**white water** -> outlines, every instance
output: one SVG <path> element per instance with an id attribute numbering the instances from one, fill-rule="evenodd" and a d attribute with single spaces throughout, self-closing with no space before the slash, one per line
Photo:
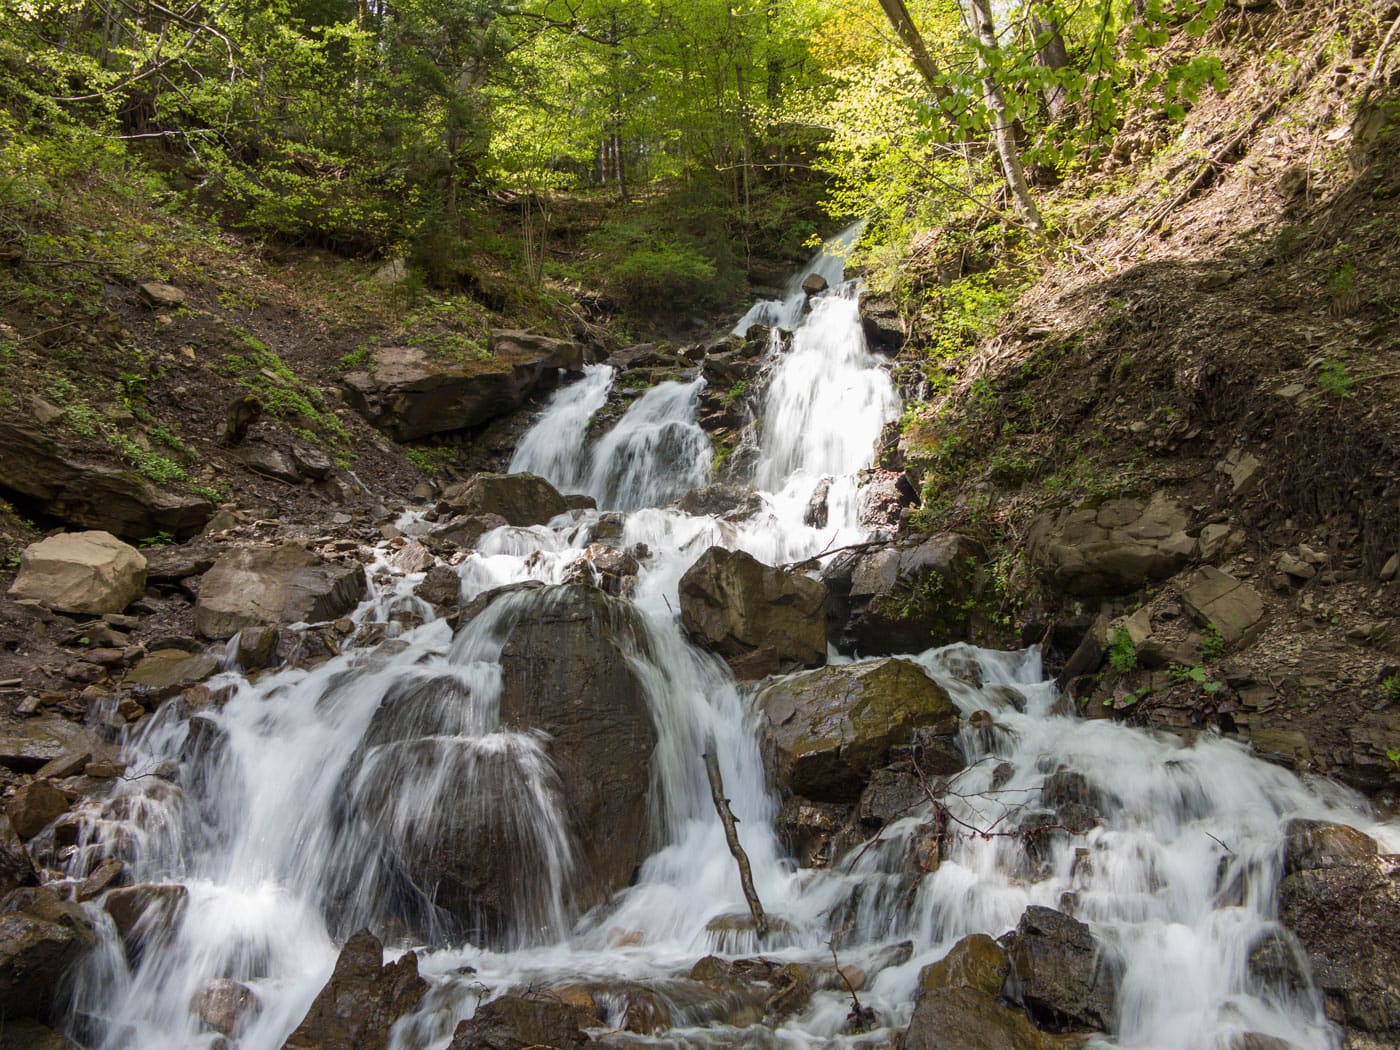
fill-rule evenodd
<path id="1" fill-rule="evenodd" d="M 204 980 L 229 976 L 252 986 L 265 1008 L 235 1042 L 241 1050 L 276 1050 L 306 1011 L 349 933 L 366 922 L 399 945 L 420 947 L 420 967 L 437 985 L 418 1015 L 396 1030 L 397 1047 L 442 1048 L 482 995 L 591 978 L 654 979 L 677 975 L 718 946 L 705 924 L 746 908 L 698 758 L 713 740 L 762 900 L 795 931 L 765 954 L 824 965 L 834 924 L 847 926 L 841 958 L 879 971 L 861 997 L 893 1029 L 907 1023 L 919 969 L 969 932 L 1005 933 L 1030 903 L 1058 907 L 1067 892 L 1121 969 L 1120 1015 L 1104 1045 L 1159 1050 L 1226 1050 L 1234 1032 L 1272 1033 L 1305 1050 L 1337 1046 L 1315 999 L 1250 986 L 1247 951 L 1270 925 L 1282 820 L 1291 814 L 1345 821 L 1400 846 L 1396 828 L 1375 825 L 1358 799 L 1329 784 L 1308 784 L 1208 734 L 1194 744 L 1061 714 L 1033 653 L 993 653 L 957 646 L 916 655 L 965 713 L 992 711 L 994 729 L 963 731 L 970 766 L 948 802 L 957 818 L 977 828 L 1007 828 L 1057 769 L 1082 773 L 1105 819 L 1085 835 L 1051 842 L 1032 871 L 1021 838 L 963 835 L 911 896 L 908 841 L 921 823 L 918 812 L 885 830 L 882 842 L 824 872 L 795 870 L 771 830 L 777 803 L 765 786 L 752 711 L 723 665 L 682 638 L 674 613 L 678 577 L 712 543 L 744 549 L 770 564 L 793 561 L 858 539 L 856 470 L 869 464 L 876 434 L 899 408 L 888 379 L 864 348 L 850 289 L 819 297 L 770 384 L 758 474 L 764 507 L 739 524 L 664 508 L 665 501 L 708 480 L 709 446 L 693 419 L 698 384 L 664 383 L 637 400 L 606 436 L 588 443 L 588 424 L 608 396 L 612 370 L 597 366 L 554 398 L 512 463 L 628 512 L 616 547 L 646 544 L 630 660 L 645 686 L 659 735 L 649 793 L 655 850 L 612 907 L 577 916 L 569 888 L 576 852 L 558 816 L 558 782 L 539 737 L 500 728 L 500 644 L 508 625 L 551 592 L 527 591 L 501 598 L 455 637 L 445 621 L 430 621 L 375 649 L 353 650 L 312 671 L 282 671 L 251 682 L 229 673 L 236 695 L 208 719 L 223 733 L 221 747 L 194 748 L 191 722 L 172 704 L 127 745 L 130 769 L 75 856 L 70 874 L 80 877 L 107 854 L 127 859 L 136 882 L 181 882 L 191 894 L 183 919 L 131 969 L 111 940 L 79 976 L 75 1009 L 87 1045 L 146 1050 L 211 1045 L 188 1004 Z M 473 819 L 499 821 L 517 853 L 519 922 L 492 948 L 442 922 L 390 858 L 429 838 L 436 819 L 462 798 L 479 801 Z M 507 582 L 559 583 L 607 518 L 581 511 L 541 527 L 496 529 L 458 566 L 464 600 Z M 786 1047 L 844 1046 L 845 996 L 825 991 L 775 1036 Z M 418 580 L 375 560 L 376 591 L 356 616 L 365 623 L 428 610 L 408 593 Z M 805 527 L 801 516 L 815 484 L 833 475 L 827 527 Z M 907 939 L 915 946 L 908 962 L 880 969 L 883 948 Z M 143 775 L 169 759 L 182 763 L 177 788 Z M 392 697 L 412 725 L 376 725 L 375 714 Z M 704 1030 L 688 1027 L 686 1045 L 705 1045 Z M 738 1037 L 757 1046 L 771 1041 L 756 1029 Z M 376 813 L 378 833 L 349 811 Z M 753 954 L 757 944 L 732 943 L 732 955 Z M 965 683 L 971 666 L 985 684 Z"/>

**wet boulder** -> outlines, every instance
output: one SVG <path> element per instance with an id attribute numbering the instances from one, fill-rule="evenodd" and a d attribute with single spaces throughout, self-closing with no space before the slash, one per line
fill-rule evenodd
<path id="1" fill-rule="evenodd" d="M 566 570 L 563 582 L 595 586 L 615 597 L 629 597 L 633 592 L 640 567 L 638 560 L 632 553 L 600 544 L 589 544 L 579 559 L 570 565 Z"/>
<path id="2" fill-rule="evenodd" d="M 723 482 L 718 482 L 686 493 L 676 504 L 677 508 L 686 513 L 698 516 L 711 515 L 737 521 L 751 516 L 763 508 L 762 499 L 751 485 Z"/>
<path id="3" fill-rule="evenodd" d="M 180 884 L 139 884 L 110 890 L 102 899 L 101 905 L 111 918 L 124 944 L 130 958 L 135 959 L 151 944 L 165 938 L 182 918 L 188 903 L 188 890 Z"/>
<path id="4" fill-rule="evenodd" d="M 246 984 L 226 978 L 216 978 L 205 982 L 191 999 L 191 1011 L 196 1014 L 205 1025 L 226 1036 L 233 1036 L 260 1010 L 260 1003 L 255 993 Z"/>
<path id="5" fill-rule="evenodd" d="M 545 479 L 529 473 L 504 474 L 498 473 L 478 473 L 463 483 L 450 487 L 444 495 L 444 502 L 459 515 L 476 516 L 495 515 L 513 527 L 545 524 L 552 518 L 567 511 L 566 499 Z"/>
<path id="6" fill-rule="evenodd" d="M 552 1050 L 579 1050 L 591 1041 L 579 1026 L 592 1020 L 587 1007 L 573 1005 L 555 998 L 507 995 L 480 1006 L 472 1018 L 459 1023 L 448 1050 L 520 1050 L 525 1047 L 548 1047 Z"/>
<path id="7" fill-rule="evenodd" d="M 982 551 L 972 540 L 958 534 L 945 533 L 837 555 L 822 573 L 832 595 L 828 607 L 831 635 L 840 649 L 870 655 L 920 651 L 968 638 L 976 600 L 975 571 Z"/>
<path id="8" fill-rule="evenodd" d="M 70 798 L 47 780 L 37 779 L 18 788 L 6 804 L 6 812 L 15 832 L 23 839 L 32 838 L 53 821 L 68 811 Z"/>
<path id="9" fill-rule="evenodd" d="M 382 944 L 367 930 L 360 930 L 347 941 L 338 958 L 330 978 L 299 1025 L 283 1045 L 283 1050 L 386 1050 L 391 1028 L 400 1018 L 414 1010 L 429 986 L 418 974 L 416 954 L 409 952 L 391 964 L 384 964 Z"/>
<path id="10" fill-rule="evenodd" d="M 679 587 L 681 622 L 688 633 L 700 643 L 725 657 L 740 677 L 751 678 L 826 662 L 825 585 L 804 575 L 765 565 L 744 552 L 711 547 L 682 576 Z"/>
<path id="11" fill-rule="evenodd" d="M 22 554 L 19 573 L 9 591 L 11 597 L 33 599 L 50 608 L 66 612 L 95 614 L 119 613 L 145 591 L 147 560 L 138 550 L 104 531 L 55 534 L 28 546 Z"/>
<path id="12" fill-rule="evenodd" d="M 1019 987 L 1020 998 L 1033 1016 L 1052 1026 L 1069 1025 L 1106 1032 L 1113 1022 L 1117 990 L 1117 976 L 1111 962 L 1086 925 L 1059 911 L 1031 905 L 1021 917 L 1010 952 L 1011 967 Z"/>
<path id="13" fill-rule="evenodd" d="M 1115 498 L 1099 505 L 1048 513 L 1034 521 L 1027 536 L 1027 549 L 1032 561 L 1052 583 L 1074 595 L 1087 596 L 1130 593 L 1155 580 L 1164 579 L 1178 572 L 1196 552 L 1196 541 L 1186 534 L 1191 522 L 1187 509 L 1160 492 L 1147 501 Z"/>
<path id="14" fill-rule="evenodd" d="M 1284 877 L 1279 886 L 1279 920 L 1292 931 L 1308 955 L 1314 981 L 1327 1001 L 1329 1015 L 1379 1041 L 1400 1042 L 1400 868 L 1391 857 L 1380 856 L 1375 841 L 1352 827 L 1313 821 L 1293 820 L 1285 828 Z"/>
<path id="15" fill-rule="evenodd" d="M 184 538 L 198 531 L 213 514 L 216 507 L 207 499 L 160 490 L 131 468 L 107 463 L 63 446 L 43 432 L 0 419 L 0 488 L 23 495 L 36 512 L 58 520 L 135 539 L 167 531 Z"/>
<path id="16" fill-rule="evenodd" d="M 428 537 L 437 544 L 447 544 L 466 549 L 475 548 L 481 538 L 485 533 L 510 524 L 504 517 L 493 513 L 482 514 L 455 514 L 434 527 Z"/>
<path id="17" fill-rule="evenodd" d="M 366 583 L 364 568 L 355 561 L 328 562 L 295 543 L 241 547 L 222 553 L 201 580 L 195 614 L 195 629 L 206 638 L 219 640 L 231 637 L 246 627 L 301 622 L 322 622 L 335 619 L 353 610 L 365 593 Z"/>
<path id="18" fill-rule="evenodd" d="M 958 729 L 958 711 L 945 691 L 916 664 L 904 659 L 885 658 L 866 662 L 831 666 L 778 679 L 759 691 L 754 701 L 763 714 L 762 741 L 778 784 L 788 792 L 820 802 L 856 803 L 875 770 L 889 762 L 891 749 L 912 742 L 920 729 L 951 737 Z M 952 772 L 947 769 L 931 769 L 931 773 Z"/>
<path id="19" fill-rule="evenodd" d="M 492 352 L 487 359 L 467 362 L 445 359 L 419 347 L 382 347 L 374 353 L 372 370 L 349 373 L 344 380 L 347 402 L 371 423 L 401 441 L 416 440 L 433 434 L 466 430 L 515 411 L 533 393 L 554 383 L 560 369 L 577 370 L 582 367 L 583 349 L 579 343 L 516 332 L 492 332 Z"/>
<path id="20" fill-rule="evenodd" d="M 956 988 L 970 988 L 994 996 L 1000 996 L 1010 972 L 1010 961 L 1004 948 L 987 934 L 973 934 L 957 942 L 944 958 L 923 968 L 919 976 L 919 986 L 921 990 Z"/>
<path id="21" fill-rule="evenodd" d="M 647 792 L 657 732 L 646 693 L 629 659 L 645 649 L 643 628 L 633 608 L 590 587 L 564 586 L 517 592 L 511 598 L 520 608 L 505 636 L 501 653 L 502 685 L 500 713 L 503 726 L 522 731 L 543 730 L 549 733 L 547 752 L 558 773 L 569 824 L 579 845 L 578 866 L 572 885 L 579 907 L 592 907 L 628 884 L 647 852 Z"/>
<path id="22" fill-rule="evenodd" d="M 1019 1010 L 1007 1006 L 994 995 L 971 987 L 929 989 L 919 995 L 909 1025 L 899 1041 L 900 1050 L 1052 1050 L 1077 1044 L 1041 1031 Z"/>
<path id="23" fill-rule="evenodd" d="M 56 996 L 62 977 L 78 959 L 96 943 L 96 933 L 79 905 L 64 900 L 47 887 L 15 889 L 0 899 L 0 1012 L 6 1019 L 22 1017 L 47 1017 L 56 1005 Z"/>

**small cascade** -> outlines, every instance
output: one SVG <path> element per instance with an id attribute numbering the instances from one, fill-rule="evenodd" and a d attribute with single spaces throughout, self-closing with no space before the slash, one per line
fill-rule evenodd
<path id="1" fill-rule="evenodd" d="M 393 1035 L 396 1050 L 445 1050 L 460 1019 L 511 988 L 598 985 L 610 1025 L 628 1011 L 623 985 L 641 981 L 670 1009 L 671 1029 L 624 1041 L 659 1047 L 771 1046 L 855 1050 L 889 1044 L 909 1021 L 921 971 L 969 933 L 1005 934 L 1035 905 L 1071 913 L 1092 928 L 1117 987 L 1116 1011 L 1089 1046 L 1147 1050 L 1233 1050 L 1244 1032 L 1284 1039 L 1297 1050 L 1336 1050 L 1337 1040 L 1313 988 L 1273 986 L 1249 969 L 1251 949 L 1280 931 L 1274 913 L 1283 819 L 1298 816 L 1349 823 L 1400 849 L 1400 829 L 1373 821 L 1361 799 L 1332 784 L 1306 782 L 1206 733 L 1193 742 L 1075 716 L 1031 650 L 1003 654 L 960 644 L 907 655 L 945 690 L 962 716 L 957 744 L 968 768 L 950 777 L 939 805 L 921 801 L 824 870 L 797 869 L 774 829 L 780 810 L 760 756 L 758 712 L 723 661 L 689 642 L 675 615 L 679 578 L 711 545 L 745 550 L 768 564 L 797 563 L 862 539 L 860 478 L 882 428 L 900 409 L 887 372 L 863 344 L 855 294 L 836 252 L 819 254 L 763 323 L 786 323 L 794 334 L 770 347 L 754 510 L 738 520 L 680 511 L 673 500 L 708 483 L 712 449 L 694 417 L 702 380 L 661 383 L 639 397 L 602 436 L 588 434 L 613 385 L 612 369 L 597 365 L 552 398 L 511 463 L 599 503 L 541 526 L 496 528 L 454 564 L 464 602 L 510 587 L 456 629 L 410 591 L 421 578 L 376 555 L 372 591 L 355 617 L 369 623 L 405 609 L 423 621 L 376 645 L 348 649 L 312 670 L 284 669 L 250 679 L 231 666 L 212 683 L 232 690 L 223 707 L 194 712 L 171 702 L 126 743 L 127 776 L 89 813 L 67 875 L 80 879 L 108 857 L 123 859 L 133 882 L 185 888 L 181 917 L 130 960 L 111 929 L 76 977 L 71 1034 L 91 1050 L 158 1050 L 219 1045 L 189 1006 L 206 981 L 230 978 L 249 987 L 262 1009 L 225 1044 L 233 1050 L 278 1050 L 327 980 L 341 942 L 367 924 L 398 950 L 415 949 L 433 991 Z M 829 968 L 832 948 L 869 977 L 860 995 L 880 1027 L 868 1036 L 847 1032 L 848 994 L 831 983 L 774 1028 L 756 1022 L 763 1005 L 683 979 L 697 960 L 712 953 Z M 712 801 L 701 755 L 715 753 L 759 894 L 778 929 L 760 945 Z M 625 599 L 570 581 L 593 542 L 636 553 L 636 577 Z M 616 893 L 598 893 L 595 872 L 625 853 Z M 583 803 L 613 818 L 632 801 L 625 828 L 587 824 Z M 808 301 L 800 279 L 818 271 L 832 288 Z M 924 874 L 912 859 L 934 841 L 941 859 Z M 806 510 L 821 485 L 826 519 L 809 525 Z M 571 764 L 559 743 L 568 739 L 588 761 Z"/>

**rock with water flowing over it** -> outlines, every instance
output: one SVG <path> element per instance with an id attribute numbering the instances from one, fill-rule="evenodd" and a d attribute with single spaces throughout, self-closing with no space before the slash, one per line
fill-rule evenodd
<path id="1" fill-rule="evenodd" d="M 195 629 L 206 638 L 221 639 L 232 637 L 245 627 L 300 622 L 325 622 L 351 612 L 366 591 L 364 568 L 355 562 L 327 562 L 297 544 L 244 546 L 223 553 L 201 580 L 195 614 Z"/>
<path id="2" fill-rule="evenodd" d="M 823 664 L 826 656 L 825 585 L 802 575 L 766 565 L 746 553 L 712 546 L 682 576 L 679 589 L 681 620 L 686 631 L 698 641 L 726 658 L 740 677 L 749 678 Z"/>
<path id="3" fill-rule="evenodd" d="M 283 1050 L 386 1050 L 392 1025 L 416 1007 L 429 986 L 418 974 L 416 954 L 409 952 L 385 966 L 382 945 L 368 930 L 360 930 L 345 943 L 329 980 L 302 1021 L 283 1045 Z"/>
<path id="4" fill-rule="evenodd" d="M 17 887 L 34 881 L 34 866 L 7 814 L 0 812 L 0 893 L 7 892 Z"/>
<path id="5" fill-rule="evenodd" d="M 25 496 L 35 511 L 58 520 L 131 538 L 149 537 L 165 530 L 183 538 L 197 532 L 213 514 L 216 507 L 207 499 L 160 490 L 132 469 L 88 458 L 86 454 L 62 446 L 46 434 L 0 420 L 0 487 Z"/>
<path id="6" fill-rule="evenodd" d="M 1108 958 L 1087 925 L 1053 909 L 1034 906 L 1027 908 L 1018 925 L 1010 956 L 1021 999 L 1033 1015 L 1055 1025 L 1065 1024 L 1106 1031 L 1113 1020 L 1118 980 Z"/>
<path id="7" fill-rule="evenodd" d="M 836 556 L 822 574 L 832 593 L 828 608 L 831 635 L 839 648 L 869 655 L 922 651 L 933 646 L 967 639 L 976 600 L 974 571 L 982 556 L 981 548 L 969 538 L 951 532 L 868 549 L 858 549 Z"/>
<path id="8" fill-rule="evenodd" d="M 826 802 L 855 803 L 875 770 L 889 762 L 891 749 L 910 742 L 918 730 L 931 730 L 946 737 L 958 732 L 958 712 L 945 690 L 912 661 L 885 657 L 874 661 L 831 666 L 778 679 L 760 691 L 754 701 L 765 717 L 762 730 L 765 753 L 770 757 L 779 786 L 801 797 Z M 926 772 L 940 773 L 952 770 L 939 769 Z"/>
<path id="9" fill-rule="evenodd" d="M 137 959 L 148 946 L 167 936 L 181 919 L 188 904 L 189 894 L 185 886 L 176 884 L 140 884 L 111 890 L 102 899 L 102 907 L 110 915 L 130 958 Z"/>
<path id="10" fill-rule="evenodd" d="M 0 1015 L 7 1019 L 18 1017 L 47 1017 L 54 1006 L 61 979 L 70 968 L 97 940 L 92 925 L 78 905 L 64 900 L 46 886 L 13 890 L 0 901 Z"/>
<path id="11" fill-rule="evenodd" d="M 507 474 L 495 473 L 479 473 L 464 482 L 449 488 L 443 496 L 448 507 L 460 514 L 472 516 L 497 516 L 513 527 L 545 524 L 552 518 L 567 511 L 568 507 L 564 497 L 544 478 L 528 473 Z"/>
<path id="12" fill-rule="evenodd" d="M 371 423 L 402 441 L 416 440 L 433 434 L 467 430 L 505 415 L 520 407 L 531 394 L 553 384 L 561 369 L 576 371 L 583 366 L 583 347 L 575 342 L 505 330 L 492 333 L 491 355 L 486 359 L 466 362 L 447 359 L 419 347 L 383 347 L 374 352 L 372 370 L 348 373 L 344 380 L 348 403 Z"/>
<path id="13" fill-rule="evenodd" d="M 589 1009 L 547 997 L 534 998 L 518 995 L 507 995 L 481 1006 L 471 1019 L 460 1022 L 448 1050 L 520 1050 L 525 1047 L 548 1047 L 552 1050 L 578 1050 L 591 1042 L 580 1026 L 592 1020 Z"/>
<path id="14" fill-rule="evenodd" d="M 204 982 L 191 999 L 191 1011 L 196 1014 L 205 1025 L 226 1036 L 233 1036 L 260 1010 L 260 1003 L 255 993 L 246 984 L 226 978 L 217 978 Z"/>
<path id="15" fill-rule="evenodd" d="M 1119 594 L 1135 591 L 1151 580 L 1165 579 L 1181 569 L 1196 552 L 1196 541 L 1186 534 L 1191 522 L 1188 510 L 1161 492 L 1147 502 L 1133 499 L 1112 499 L 1096 507 L 1077 508 L 1043 515 L 1030 526 L 1026 547 L 1032 560 L 1055 586 L 1080 596 Z"/>
<path id="16" fill-rule="evenodd" d="M 137 550 L 104 530 L 76 533 L 60 533 L 30 545 L 21 556 L 20 571 L 9 592 L 12 597 L 33 599 L 50 608 L 73 613 L 119 613 L 145 591 L 147 561 Z"/>
<path id="17" fill-rule="evenodd" d="M 1376 842 L 1352 827 L 1313 821 L 1293 820 L 1285 828 L 1284 877 L 1279 886 L 1279 919 L 1294 932 L 1308 955 L 1314 981 L 1326 998 L 1329 1016 L 1377 1040 L 1400 1042 L 1400 865 L 1378 853 Z"/>
<path id="18" fill-rule="evenodd" d="M 500 710 L 503 726 L 520 731 L 546 730 L 550 736 L 546 750 L 559 776 L 562 794 L 579 846 L 578 868 L 572 885 L 579 907 L 592 907 L 628 884 L 647 852 L 647 798 L 652 753 L 658 738 L 646 692 L 628 660 L 642 645 L 642 629 L 634 608 L 594 589 L 575 585 L 519 592 L 510 600 L 523 603 L 524 611 L 510 626 L 501 651 L 502 687 Z"/>
<path id="19" fill-rule="evenodd" d="M 638 560 L 632 553 L 600 544 L 588 544 L 581 557 L 566 569 L 563 582 L 597 586 L 606 593 L 615 597 L 631 597 L 640 567 Z"/>

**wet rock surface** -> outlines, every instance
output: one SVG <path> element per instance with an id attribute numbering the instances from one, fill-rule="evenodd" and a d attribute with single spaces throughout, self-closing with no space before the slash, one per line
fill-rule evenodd
<path id="1" fill-rule="evenodd" d="M 836 665 L 774 681 L 758 692 L 754 703 L 764 713 L 763 744 L 772 761 L 777 783 L 786 791 L 820 802 L 856 803 L 874 771 L 888 762 L 892 748 L 909 743 L 921 728 L 946 736 L 957 732 L 959 714 L 945 690 L 910 660 L 886 658 L 864 663 Z M 932 773 L 953 771 L 939 768 Z"/>
<path id="2" fill-rule="evenodd" d="M 367 930 L 361 930 L 347 941 L 338 958 L 330 980 L 318 995 L 307 1014 L 283 1045 L 283 1050 L 386 1050 L 392 1025 L 416 1007 L 429 986 L 418 974 L 416 954 L 409 952 L 392 963 L 384 964 L 382 944 Z"/>
<path id="3" fill-rule="evenodd" d="M 1400 1040 L 1400 867 L 1393 858 L 1379 856 L 1375 841 L 1350 826 L 1294 820 L 1286 827 L 1285 876 L 1279 886 L 1279 918 L 1296 936 L 1308 955 L 1315 983 L 1327 999 L 1330 1018 L 1381 1040 Z"/>
<path id="4" fill-rule="evenodd" d="M 832 592 L 828 608 L 831 637 L 840 649 L 868 656 L 902 652 L 916 652 L 967 638 L 975 599 L 974 572 L 980 558 L 980 548 L 968 538 L 949 533 L 927 537 L 916 537 L 891 545 L 878 545 L 837 555 L 821 574 Z"/>
<path id="5" fill-rule="evenodd" d="M 745 678 L 823 664 L 826 658 L 825 585 L 806 576 L 765 565 L 746 553 L 712 546 L 686 572 L 680 582 L 681 622 L 691 636 L 726 658 L 739 676 Z"/>
<path id="6" fill-rule="evenodd" d="M 62 977 L 97 940 L 92 924 L 77 905 L 62 899 L 51 889 L 36 887 L 11 891 L 0 899 L 0 1006 L 6 1018 L 46 1018 L 56 1005 Z"/>
<path id="7" fill-rule="evenodd" d="M 474 476 L 460 485 L 448 489 L 443 500 L 456 513 L 472 517 L 495 516 L 510 525 L 523 526 L 543 524 L 568 509 L 565 499 L 547 480 L 531 474 L 505 474 L 483 473 Z"/>
<path id="8" fill-rule="evenodd" d="M 580 1024 L 589 1020 L 589 1010 L 560 1001 L 509 995 L 483 1005 L 471 1019 L 461 1022 L 455 1031 L 449 1050 L 520 1050 L 524 1047 L 549 1047 L 555 1050 L 579 1050 L 591 1041 L 580 1029 Z"/>
<path id="9" fill-rule="evenodd" d="M 1103 1031 L 1110 1029 L 1114 1020 L 1117 980 L 1111 961 L 1086 925 L 1054 909 L 1032 906 L 1021 917 L 1009 955 L 1021 998 L 1033 1016 L 1053 1025 L 1066 1024 Z"/>

